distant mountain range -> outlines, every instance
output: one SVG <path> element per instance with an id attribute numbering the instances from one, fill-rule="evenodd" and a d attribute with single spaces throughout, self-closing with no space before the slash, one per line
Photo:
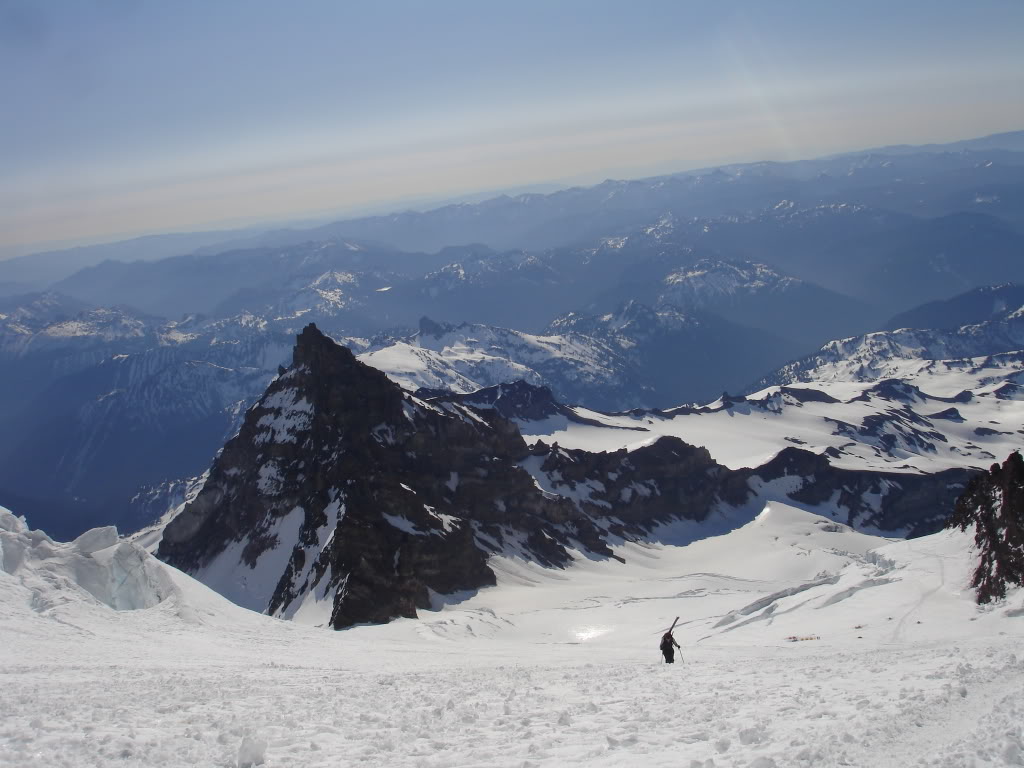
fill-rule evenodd
<path id="1" fill-rule="evenodd" d="M 904 328 L 923 328 L 952 329 L 1001 319 L 1016 307 L 1024 306 L 1024 285 L 1005 284 L 993 286 L 984 286 L 944 300 L 930 302 L 894 317 L 885 324 L 883 330 L 894 330 Z"/>
<path id="2" fill-rule="evenodd" d="M 998 312 L 987 312 L 991 319 L 951 329 L 918 329 L 905 327 L 890 331 L 882 331 L 830 342 L 815 353 L 786 365 L 776 373 L 762 380 L 760 384 L 783 384 L 801 381 L 861 381 L 906 376 L 909 369 L 918 370 L 939 368 L 945 361 L 976 358 L 986 359 L 989 365 L 1000 359 L 1013 359 L 1014 353 L 1024 349 L 1024 304 L 1005 306 Z M 955 299 L 950 303 L 955 306 L 965 304 L 978 295 L 973 291 L 967 299 Z M 1010 291 L 1004 287 L 988 291 L 990 295 L 1000 292 L 1010 296 Z M 926 316 L 932 313 L 931 308 L 912 313 Z"/>
<path id="3" fill-rule="evenodd" d="M 244 230 L 220 230 L 203 232 L 150 235 L 121 241 L 34 253 L 0 261 L 0 296 L 41 290 L 85 268 L 107 261 L 151 261 L 188 253 L 209 245 L 244 236 L 251 236 L 252 232 Z"/>
<path id="4" fill-rule="evenodd" d="M 1024 228 L 1024 130 L 940 145 L 883 147 L 813 160 L 751 163 L 695 170 L 634 181 L 610 180 L 590 188 L 577 187 L 546 194 L 501 195 L 478 203 L 455 203 L 424 212 L 411 211 L 345 220 L 308 229 L 294 228 L 248 234 L 241 230 L 156 235 L 112 243 L 53 251 L 0 261 L 0 289 L 8 295 L 41 290 L 83 268 L 109 260 L 128 262 L 191 254 L 214 254 L 228 251 L 289 247 L 308 242 L 339 240 L 371 241 L 394 249 L 431 252 L 453 245 L 480 243 L 498 250 L 521 248 L 542 249 L 579 244 L 620 230 L 629 231 L 671 211 L 683 219 L 753 216 L 787 199 L 802 209 L 824 204 L 848 204 L 928 218 L 969 211 L 984 212 L 1010 223 L 1019 232 Z"/>
<path id="5" fill-rule="evenodd" d="M 408 389 L 463 395 L 520 380 L 549 389 L 557 402 L 598 412 L 665 411 L 780 385 L 911 380 L 926 371 L 985 370 L 1011 393 L 1022 340 L 1019 313 L 1024 272 L 1022 223 L 1024 158 L 1011 136 L 954 148 L 878 151 L 793 163 L 755 163 L 539 195 L 533 194 L 351 221 L 234 245 L 154 260 L 107 260 L 64 276 L 50 291 L 0 298 L 0 431 L 0 499 L 33 516 L 57 510 L 43 526 L 61 538 L 111 520 L 128 529 L 147 521 L 180 495 L 184 479 L 200 473 L 289 357 L 293 337 L 310 321 Z M 968 466 L 984 466 L 985 440 L 971 447 L 957 437 Z M 813 440 L 794 428 L 782 434 L 821 450 L 844 450 L 833 440 Z M 932 380 L 923 392 L 945 397 Z M 921 430 L 920 442 L 942 447 Z M 1005 431 L 1001 423 L 974 427 Z"/>
<path id="6" fill-rule="evenodd" d="M 715 460 L 736 468 L 764 463 L 788 444 L 810 450 L 840 467 L 873 471 L 933 472 L 956 467 L 982 467 L 1020 443 L 1022 358 L 1021 346 L 1019 312 L 955 330 L 881 332 L 826 345 L 818 354 L 784 367 L 754 388 L 770 388 L 748 398 L 733 393 L 702 406 L 636 410 L 636 401 L 658 401 L 657 384 L 685 386 L 696 377 L 707 377 L 710 363 L 689 340 L 702 321 L 674 311 L 660 313 L 635 303 L 621 313 L 597 317 L 567 316 L 559 332 L 540 336 L 481 325 L 447 326 L 424 320 L 418 333 L 403 338 L 344 339 L 364 361 L 388 373 L 392 380 L 428 399 L 453 391 L 466 397 L 518 379 L 546 389 L 549 414 L 525 420 L 510 412 L 525 437 L 595 450 L 620 450 L 667 434 L 710 449 Z M 48 527 L 73 531 L 107 519 L 127 529 L 143 525 L 181 497 L 184 479 L 201 473 L 211 455 L 238 429 L 245 413 L 288 359 L 292 337 L 283 324 L 244 314 L 228 322 L 191 319 L 150 327 L 139 317 L 108 311 L 84 313 L 72 322 L 62 319 L 4 347 L 11 370 L 27 374 L 1 379 L 7 440 L 0 467 L 0 488 L 32 516 L 58 509 Z M 53 298 L 38 303 L 61 317 Z M 604 413 L 628 409 L 629 413 L 615 418 Z"/>
<path id="7" fill-rule="evenodd" d="M 799 208 L 835 203 L 854 204 L 923 217 L 937 217 L 966 210 L 983 210 L 1024 225 L 1020 203 L 1024 196 L 1023 131 L 944 145 L 924 147 L 890 147 L 790 163 L 764 162 L 716 167 L 632 181 L 609 180 L 590 188 L 577 187 L 548 194 L 501 196 L 475 204 L 455 204 L 424 212 L 407 212 L 337 222 L 311 230 L 283 230 L 234 243 L 238 247 L 285 246 L 301 241 L 347 238 L 384 243 L 403 250 L 432 251 L 454 244 L 482 243 L 499 250 L 514 248 L 541 249 L 578 244 L 612 232 L 637 228 L 656 215 L 672 212 L 685 218 L 753 215 L 783 200 L 794 201 Z"/>

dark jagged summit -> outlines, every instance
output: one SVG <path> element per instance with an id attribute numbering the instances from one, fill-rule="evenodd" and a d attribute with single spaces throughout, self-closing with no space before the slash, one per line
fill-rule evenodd
<path id="1" fill-rule="evenodd" d="M 445 323 L 440 323 L 435 321 L 424 315 L 419 321 L 419 334 L 422 336 L 431 336 L 437 338 L 441 337 L 455 329 L 456 326 Z"/>
<path id="2" fill-rule="evenodd" d="M 977 589 L 977 603 L 982 604 L 1004 598 L 1008 585 L 1024 585 L 1024 460 L 1019 452 L 1014 452 L 1001 465 L 993 464 L 989 471 L 973 478 L 956 504 L 955 510 L 947 524 L 947 528 L 958 528 L 963 532 L 973 525 L 975 532 L 975 544 L 981 556 L 973 576 L 971 585 Z"/>
<path id="3" fill-rule="evenodd" d="M 578 537 L 596 540 L 590 522 L 567 500 L 542 492 L 518 462 L 529 454 L 517 428 L 494 411 L 476 411 L 457 404 L 431 405 L 414 398 L 310 325 L 298 337 L 291 366 L 271 384 L 214 462 L 203 490 L 166 528 L 158 556 L 195 575 L 247 607 L 290 618 L 305 605 L 319 604 L 334 628 L 410 615 L 431 605 L 431 594 L 475 589 L 495 582 L 486 562 L 489 553 L 506 545 L 504 532 L 514 527 L 525 553 L 545 563 L 561 565 L 568 561 L 566 523 Z"/>

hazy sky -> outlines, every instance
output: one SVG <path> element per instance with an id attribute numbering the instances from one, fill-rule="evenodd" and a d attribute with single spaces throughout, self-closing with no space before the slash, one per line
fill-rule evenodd
<path id="1" fill-rule="evenodd" d="M 589 183 L 741 160 L 798 158 L 875 145 L 953 140 L 1024 127 L 1024 3 L 1020 0 L 770 1 L 596 0 L 0 0 L 0 245 L 189 229 L 350 210 L 406 200 L 553 181 Z"/>

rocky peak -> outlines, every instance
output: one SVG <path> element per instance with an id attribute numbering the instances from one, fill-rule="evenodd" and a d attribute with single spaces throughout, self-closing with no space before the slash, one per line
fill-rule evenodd
<path id="1" fill-rule="evenodd" d="M 430 336 L 439 338 L 452 331 L 457 327 L 450 324 L 437 322 L 424 315 L 419 322 L 419 332 L 420 336 Z"/>
<path id="2" fill-rule="evenodd" d="M 1004 598 L 1008 585 L 1024 585 L 1024 460 L 1019 452 L 1014 452 L 1001 464 L 993 464 L 989 471 L 973 478 L 956 504 L 955 510 L 947 524 L 947 528 L 959 528 L 962 532 L 973 526 L 975 533 L 975 544 L 979 553 L 979 563 L 970 583 L 977 589 L 976 600 L 981 604 Z"/>
<path id="3" fill-rule="evenodd" d="M 584 529 L 589 525 L 569 502 L 543 493 L 519 463 L 529 451 L 515 427 L 493 409 L 477 411 L 459 403 L 429 404 L 409 395 L 310 324 L 298 335 L 291 366 L 275 379 L 214 462 L 204 488 L 166 528 L 158 556 L 191 573 L 245 606 L 289 618 L 315 604 L 334 628 L 416 614 L 416 609 L 430 607 L 430 594 L 475 589 L 495 581 L 486 563 L 489 553 L 505 546 L 505 531 L 514 526 L 525 542 L 526 552 L 549 564 L 563 564 L 569 560 L 566 534 L 552 534 L 554 527 L 577 519 Z"/>
<path id="4" fill-rule="evenodd" d="M 293 349 L 293 369 L 308 367 L 320 377 L 342 374 L 369 378 L 377 383 L 388 380 L 386 375 L 359 362 L 348 348 L 338 344 L 320 331 L 314 323 L 310 323 L 296 336 L 296 343 Z"/>

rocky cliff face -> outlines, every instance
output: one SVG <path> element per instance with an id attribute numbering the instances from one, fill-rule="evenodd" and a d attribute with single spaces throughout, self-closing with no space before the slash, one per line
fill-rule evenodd
<path id="1" fill-rule="evenodd" d="M 940 529 L 958 494 L 975 474 L 974 470 L 956 468 L 925 474 L 844 469 L 831 464 L 827 454 L 817 454 L 801 449 L 790 447 L 782 450 L 770 461 L 756 469 L 740 470 L 737 474 L 752 487 L 762 487 L 777 481 L 789 483 L 784 496 L 791 502 L 810 509 L 834 510 L 844 523 L 855 528 L 864 528 L 890 532 L 905 532 L 908 537 L 927 535 Z"/>
<path id="2" fill-rule="evenodd" d="M 955 511 L 946 526 L 966 531 L 972 525 L 975 532 L 975 543 L 979 553 L 979 563 L 972 579 L 972 586 L 977 589 L 977 603 L 986 603 L 1006 597 L 1007 585 L 1024 585 L 1024 460 L 1018 451 L 1008 457 L 1002 465 L 993 464 L 989 471 L 974 478 L 956 504 Z"/>
<path id="3" fill-rule="evenodd" d="M 905 532 L 912 537 L 938 531 L 958 493 L 972 476 L 971 470 L 953 469 L 931 474 L 917 474 L 850 470 L 832 466 L 826 456 L 790 446 L 760 467 L 731 470 L 715 462 L 705 448 L 692 446 L 675 437 L 663 437 L 649 445 L 631 450 L 595 453 L 536 444 L 533 464 L 525 463 L 544 488 L 572 499 L 589 516 L 613 520 L 607 526 L 612 533 L 628 538 L 649 532 L 656 524 L 679 518 L 702 521 L 716 511 L 763 505 L 767 501 L 781 499 L 832 517 L 852 527 Z"/>
<path id="4" fill-rule="evenodd" d="M 568 501 L 542 492 L 518 463 L 529 451 L 515 427 L 495 411 L 477 411 L 456 404 L 432 405 L 403 392 L 382 373 L 363 364 L 311 325 L 298 338 L 292 366 L 275 380 L 214 463 L 202 492 L 166 529 L 158 556 L 197 575 L 245 605 L 286 617 L 320 602 L 330 601 L 329 622 L 334 627 L 415 615 L 416 608 L 430 607 L 432 594 L 474 589 L 495 581 L 485 562 L 489 552 L 504 546 L 513 526 L 525 552 L 550 564 L 565 564 L 569 555 L 556 537 L 566 541 L 566 527 L 589 530 L 592 526 Z"/>

